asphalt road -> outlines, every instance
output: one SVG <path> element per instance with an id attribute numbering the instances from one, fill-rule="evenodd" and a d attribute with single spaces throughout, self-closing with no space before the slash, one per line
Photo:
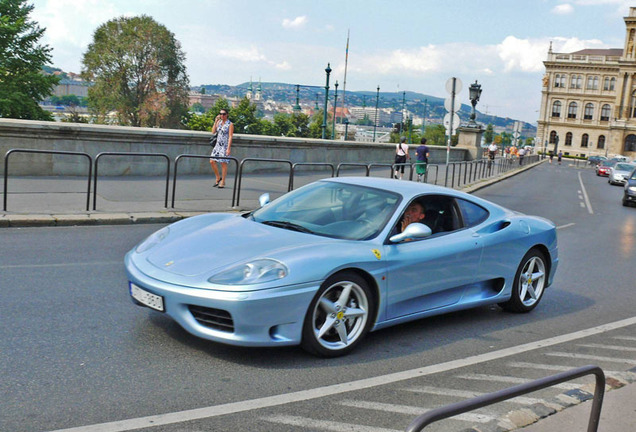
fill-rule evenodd
<path id="1" fill-rule="evenodd" d="M 0 229 L 0 324 L 4 332 L 0 342 L 0 431 L 102 430 L 195 431 L 320 431 L 327 430 L 376 431 L 403 430 L 419 412 L 479 393 L 498 390 L 513 385 L 515 379 L 534 379 L 572 367 L 596 363 L 617 376 L 636 366 L 636 302 L 633 295 L 636 254 L 636 208 L 621 207 L 622 188 L 608 185 L 605 178 L 595 177 L 593 170 L 545 164 L 475 193 L 515 210 L 546 217 L 557 223 L 561 263 L 555 281 L 536 310 L 526 315 L 507 314 L 494 306 L 414 322 L 370 334 L 360 348 L 347 357 L 327 360 L 314 358 L 298 348 L 248 349 L 224 346 L 192 337 L 165 316 L 133 305 L 127 297 L 127 283 L 122 264 L 123 255 L 159 225 L 144 225 Z M 525 404 L 510 402 L 479 411 L 481 416 L 459 418 L 429 430 L 462 430 L 483 421 L 483 431 Z M 566 388 L 533 393 L 534 401 L 553 401 Z M 583 379 L 573 384 L 581 385 L 592 381 Z"/>

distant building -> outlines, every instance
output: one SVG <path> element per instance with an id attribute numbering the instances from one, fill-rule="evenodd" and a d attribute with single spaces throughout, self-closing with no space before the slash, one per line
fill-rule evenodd
<path id="1" fill-rule="evenodd" d="M 59 97 L 63 96 L 74 95 L 80 97 L 88 97 L 88 88 L 90 87 L 91 83 L 81 80 L 61 79 L 58 85 L 55 86 L 54 91 L 54 95 Z"/>
<path id="2" fill-rule="evenodd" d="M 548 54 L 548 58 L 544 63 L 546 70 L 543 80 L 542 98 L 537 131 L 537 149 L 545 148 L 549 151 L 557 148 L 567 155 L 585 156 L 598 155 L 623 155 L 636 159 L 636 7 L 631 7 L 628 17 L 624 18 L 626 29 L 625 43 L 623 48 L 606 49 L 587 49 L 570 53 L 553 53 L 551 45 Z"/>
<path id="3" fill-rule="evenodd" d="M 218 95 L 208 94 L 204 94 L 196 92 L 190 92 L 188 96 L 189 102 L 189 107 L 197 103 L 201 104 L 204 110 L 205 111 L 209 110 L 216 103 L 218 99 L 223 96 Z"/>

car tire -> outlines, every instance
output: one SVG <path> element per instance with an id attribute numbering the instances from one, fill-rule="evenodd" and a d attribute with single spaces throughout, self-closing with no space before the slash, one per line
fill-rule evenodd
<path id="1" fill-rule="evenodd" d="M 515 275 L 510 300 L 499 305 L 504 309 L 511 312 L 526 313 L 534 309 L 540 301 L 544 292 L 547 282 L 547 262 L 543 253 L 536 249 L 531 249 L 522 259 Z"/>
<path id="2" fill-rule="evenodd" d="M 375 299 L 366 281 L 360 276 L 352 272 L 342 272 L 329 277 L 321 286 L 311 303 L 304 320 L 301 347 L 310 353 L 322 357 L 337 357 L 347 354 L 356 347 L 368 332 L 372 325 L 375 307 Z"/>
<path id="3" fill-rule="evenodd" d="M 629 202 L 625 199 L 622 200 L 622 205 L 626 207 L 630 206 L 629 205 Z"/>

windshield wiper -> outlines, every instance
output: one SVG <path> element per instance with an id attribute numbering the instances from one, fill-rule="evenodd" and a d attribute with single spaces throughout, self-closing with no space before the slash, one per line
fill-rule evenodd
<path id="1" fill-rule="evenodd" d="M 282 228 L 301 232 L 305 233 L 314 234 L 313 231 L 303 226 L 287 221 L 282 221 L 273 220 L 269 221 L 264 221 L 261 223 L 268 225 Z"/>

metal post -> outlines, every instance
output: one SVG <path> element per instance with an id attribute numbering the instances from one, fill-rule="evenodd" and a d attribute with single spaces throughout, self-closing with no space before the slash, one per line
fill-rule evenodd
<path id="1" fill-rule="evenodd" d="M 296 104 L 294 108 L 295 113 L 296 112 L 300 112 L 301 110 L 301 108 L 299 104 L 299 95 L 300 85 L 296 85 Z"/>
<path id="2" fill-rule="evenodd" d="M 349 121 L 347 117 L 346 116 L 344 120 L 345 126 L 345 133 L 344 140 L 346 141 L 348 138 L 348 131 Z"/>
<path id="3" fill-rule="evenodd" d="M 326 139 L 327 117 L 328 96 L 329 92 L 329 77 L 332 70 L 329 63 L 326 69 L 325 70 L 326 74 L 325 97 L 324 108 L 322 128 L 322 139 Z"/>
<path id="4" fill-rule="evenodd" d="M 337 108 L 337 100 L 338 92 L 337 94 L 338 86 L 338 82 L 336 79 L 335 86 L 334 107 L 333 119 L 332 126 L 332 140 L 336 139 L 335 138 L 335 128 L 336 124 Z"/>
<path id="5" fill-rule="evenodd" d="M 379 97 L 380 87 L 379 84 L 377 88 L 376 101 L 375 112 L 374 125 L 373 142 L 377 141 L 376 140 L 376 133 L 378 118 L 378 113 Z"/>

